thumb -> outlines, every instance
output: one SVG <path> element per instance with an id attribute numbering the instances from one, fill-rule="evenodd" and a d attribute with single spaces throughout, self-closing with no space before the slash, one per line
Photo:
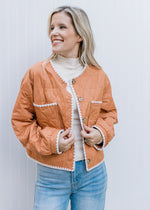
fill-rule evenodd
<path id="1" fill-rule="evenodd" d="M 60 134 L 62 135 L 60 136 L 64 137 L 68 135 L 70 131 L 70 128 L 69 128 Z"/>
<path id="2" fill-rule="evenodd" d="M 84 124 L 83 126 L 86 132 L 89 132 L 87 133 L 91 132 L 91 128 L 87 126 Z"/>

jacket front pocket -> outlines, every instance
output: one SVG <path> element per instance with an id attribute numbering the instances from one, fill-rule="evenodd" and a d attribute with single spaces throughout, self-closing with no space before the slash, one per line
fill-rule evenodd
<path id="1" fill-rule="evenodd" d="M 50 127 L 54 127 L 60 129 L 64 128 L 63 127 L 62 119 L 59 108 L 57 103 L 43 104 L 37 104 L 33 103 L 33 104 L 35 108 L 37 121 L 40 126 L 43 127 L 49 126 Z"/>
<path id="2" fill-rule="evenodd" d="M 96 124 L 96 122 L 98 119 L 100 113 L 102 101 L 91 101 L 90 106 L 90 111 L 88 121 L 88 126 L 90 126 L 90 127 Z"/>

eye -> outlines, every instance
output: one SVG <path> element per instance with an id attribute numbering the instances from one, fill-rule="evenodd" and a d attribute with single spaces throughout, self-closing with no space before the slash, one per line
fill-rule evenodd
<path id="1" fill-rule="evenodd" d="M 63 25 L 59 27 L 61 28 L 59 29 L 65 29 L 67 27 Z"/>
<path id="2" fill-rule="evenodd" d="M 51 32 L 54 28 L 52 25 L 50 28 Z"/>

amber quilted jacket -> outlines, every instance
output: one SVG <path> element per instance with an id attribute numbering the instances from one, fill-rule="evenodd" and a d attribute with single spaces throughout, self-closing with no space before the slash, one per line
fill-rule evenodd
<path id="1" fill-rule="evenodd" d="M 17 137 L 26 149 L 28 156 L 29 156 L 36 161 L 50 167 L 72 171 L 74 170 L 75 161 L 74 158 L 74 145 L 67 151 L 60 154 L 58 150 L 58 139 L 60 132 L 72 126 L 73 107 L 72 106 L 72 96 L 66 89 L 67 84 L 61 78 L 53 68 L 50 62 L 46 64 L 44 70 L 42 65 L 43 61 L 41 61 L 33 65 L 26 73 L 22 81 L 19 93 L 12 114 L 12 122 L 13 128 Z M 86 167 L 89 170 L 95 167 L 103 161 L 104 155 L 103 148 L 107 146 L 114 136 L 114 124 L 117 123 L 117 114 L 115 105 L 112 97 L 110 81 L 104 71 L 93 66 L 87 65 L 87 66 L 82 74 L 76 78 L 73 78 L 71 82 L 71 87 L 76 97 L 81 125 L 83 129 L 83 123 L 89 126 L 95 126 L 100 130 L 103 135 L 104 145 L 99 145 L 91 147 L 86 144 L 82 138 Z"/>

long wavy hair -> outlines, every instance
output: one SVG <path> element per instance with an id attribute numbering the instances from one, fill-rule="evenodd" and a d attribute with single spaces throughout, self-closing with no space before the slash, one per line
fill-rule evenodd
<path id="1" fill-rule="evenodd" d="M 87 15 L 84 10 L 80 9 L 82 8 L 67 6 L 63 6 L 56 8 L 50 15 L 48 21 L 48 35 L 50 38 L 51 28 L 51 23 L 53 15 L 60 12 L 65 12 L 71 19 L 73 25 L 76 32 L 82 39 L 79 46 L 79 50 L 78 54 L 80 63 L 84 66 L 87 64 L 89 64 L 98 68 L 99 69 L 101 69 L 101 67 L 97 62 L 94 57 L 94 51 L 95 47 L 93 35 L 89 20 L 89 19 Z M 46 60 L 44 63 L 44 67 L 46 63 L 47 63 L 52 59 L 53 59 L 57 57 L 57 55 L 56 53 L 52 53 Z"/>

